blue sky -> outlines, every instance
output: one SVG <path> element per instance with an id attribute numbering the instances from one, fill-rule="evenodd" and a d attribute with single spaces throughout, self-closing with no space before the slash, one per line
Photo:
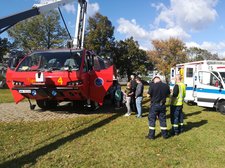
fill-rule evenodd
<path id="1" fill-rule="evenodd" d="M 206 49 L 214 53 L 218 53 L 221 57 L 225 57 L 225 12 L 224 8 L 225 4 L 225 0 L 110 0 L 88 0 L 88 12 L 91 17 L 95 12 L 99 12 L 110 20 L 115 28 L 115 36 L 116 40 L 123 40 L 132 36 L 139 42 L 141 48 L 148 50 L 151 49 L 151 40 L 156 39 L 167 39 L 170 37 L 176 37 L 185 42 L 188 47 L 193 46 L 199 47 L 203 49 Z M 0 17 L 2 17 L 31 8 L 33 4 L 43 2 L 48 0 L 1 0 L 0 11 Z M 62 10 L 72 36 L 74 36 L 74 28 L 76 16 L 77 2 L 75 2 L 66 6 Z M 5 37 L 5 33 L 0 36 Z"/>

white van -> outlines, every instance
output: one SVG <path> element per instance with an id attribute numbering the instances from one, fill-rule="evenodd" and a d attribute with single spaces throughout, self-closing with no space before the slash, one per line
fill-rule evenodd
<path id="1" fill-rule="evenodd" d="M 185 102 L 193 102 L 197 103 L 198 106 L 209 107 L 213 107 L 225 114 L 225 61 L 215 60 L 206 60 L 202 61 L 190 62 L 181 64 L 177 64 L 176 67 L 171 68 L 170 77 L 171 77 L 170 82 L 170 86 L 172 89 L 175 83 L 175 76 L 176 74 L 180 74 L 184 83 L 185 85 L 186 83 L 186 93 Z"/>

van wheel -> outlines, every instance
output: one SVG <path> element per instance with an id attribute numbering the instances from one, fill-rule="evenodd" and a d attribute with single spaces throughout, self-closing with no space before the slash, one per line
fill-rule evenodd
<path id="1" fill-rule="evenodd" d="M 57 105 L 57 101 L 42 100 L 36 100 L 37 105 L 42 109 L 45 110 L 55 108 Z"/>
<path id="2" fill-rule="evenodd" d="M 224 101 L 220 103 L 219 104 L 219 112 L 224 115 L 225 115 L 225 101 Z"/>

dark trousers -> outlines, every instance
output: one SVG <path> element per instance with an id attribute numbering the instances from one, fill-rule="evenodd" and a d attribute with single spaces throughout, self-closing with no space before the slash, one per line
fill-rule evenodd
<path id="1" fill-rule="evenodd" d="M 170 106 L 170 112 L 172 128 L 172 133 L 178 134 L 182 132 L 183 132 L 183 125 L 184 115 L 182 110 L 183 108 L 183 106 L 172 106 L 174 105 Z"/>
<path id="2" fill-rule="evenodd" d="M 131 109 L 133 112 L 137 112 L 136 101 L 135 96 L 131 96 L 131 100 L 130 105 Z"/>
<path id="3" fill-rule="evenodd" d="M 164 105 L 156 104 L 152 104 L 150 108 L 149 115 L 148 114 L 149 126 L 149 138 L 154 138 L 155 136 L 155 124 L 157 117 L 158 117 L 160 124 L 160 126 L 162 134 L 163 137 L 167 137 L 167 132 L 166 115 L 166 106 Z"/>

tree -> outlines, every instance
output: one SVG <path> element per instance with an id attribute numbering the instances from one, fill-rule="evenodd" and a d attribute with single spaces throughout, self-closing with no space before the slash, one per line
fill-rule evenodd
<path id="1" fill-rule="evenodd" d="M 153 48 L 152 50 L 148 51 L 149 60 L 153 63 L 156 69 L 162 73 L 163 76 L 164 74 L 167 80 L 169 77 L 171 67 L 172 67 L 179 63 L 183 63 L 187 61 L 187 59 L 185 51 L 185 44 L 180 40 L 175 38 L 171 38 L 167 40 L 152 40 Z"/>
<path id="2" fill-rule="evenodd" d="M 206 50 L 196 47 L 191 47 L 186 50 L 189 62 L 190 61 L 194 61 L 209 60 L 216 60 L 214 59 L 218 60 L 219 59 L 218 54 L 213 54 Z"/>
<path id="3" fill-rule="evenodd" d="M 106 16 L 103 16 L 99 13 L 97 13 L 93 16 L 95 17 L 90 17 L 88 20 L 88 24 L 85 38 L 85 42 L 84 44 L 86 49 L 94 50 L 97 54 L 101 54 L 106 55 L 110 53 L 114 45 L 114 38 L 113 36 L 114 32 L 114 28 L 111 23 Z"/>
<path id="4" fill-rule="evenodd" d="M 62 47 L 64 42 L 67 37 L 67 35 L 65 29 L 60 26 L 60 17 L 57 11 L 51 11 L 44 15 L 41 15 L 25 20 L 17 24 L 10 29 L 8 31 L 9 36 L 14 39 L 14 43 L 16 44 L 18 48 L 20 48 L 25 51 L 29 52 L 35 50 L 46 49 Z"/>
<path id="5" fill-rule="evenodd" d="M 143 50 L 139 49 L 139 45 L 137 41 L 134 41 L 133 37 L 126 39 L 123 41 L 116 42 L 115 48 L 114 51 L 114 55 L 113 59 L 117 69 L 119 70 L 120 75 L 127 75 L 128 77 L 133 73 L 142 75 L 147 73 L 147 72 L 151 66 L 150 61 L 149 63 L 148 58 L 146 52 Z"/>
<path id="6" fill-rule="evenodd" d="M 3 40 L 0 36 L 0 63 L 4 62 L 3 61 L 3 56 L 9 51 L 10 43 L 7 38 L 3 38 Z"/>

